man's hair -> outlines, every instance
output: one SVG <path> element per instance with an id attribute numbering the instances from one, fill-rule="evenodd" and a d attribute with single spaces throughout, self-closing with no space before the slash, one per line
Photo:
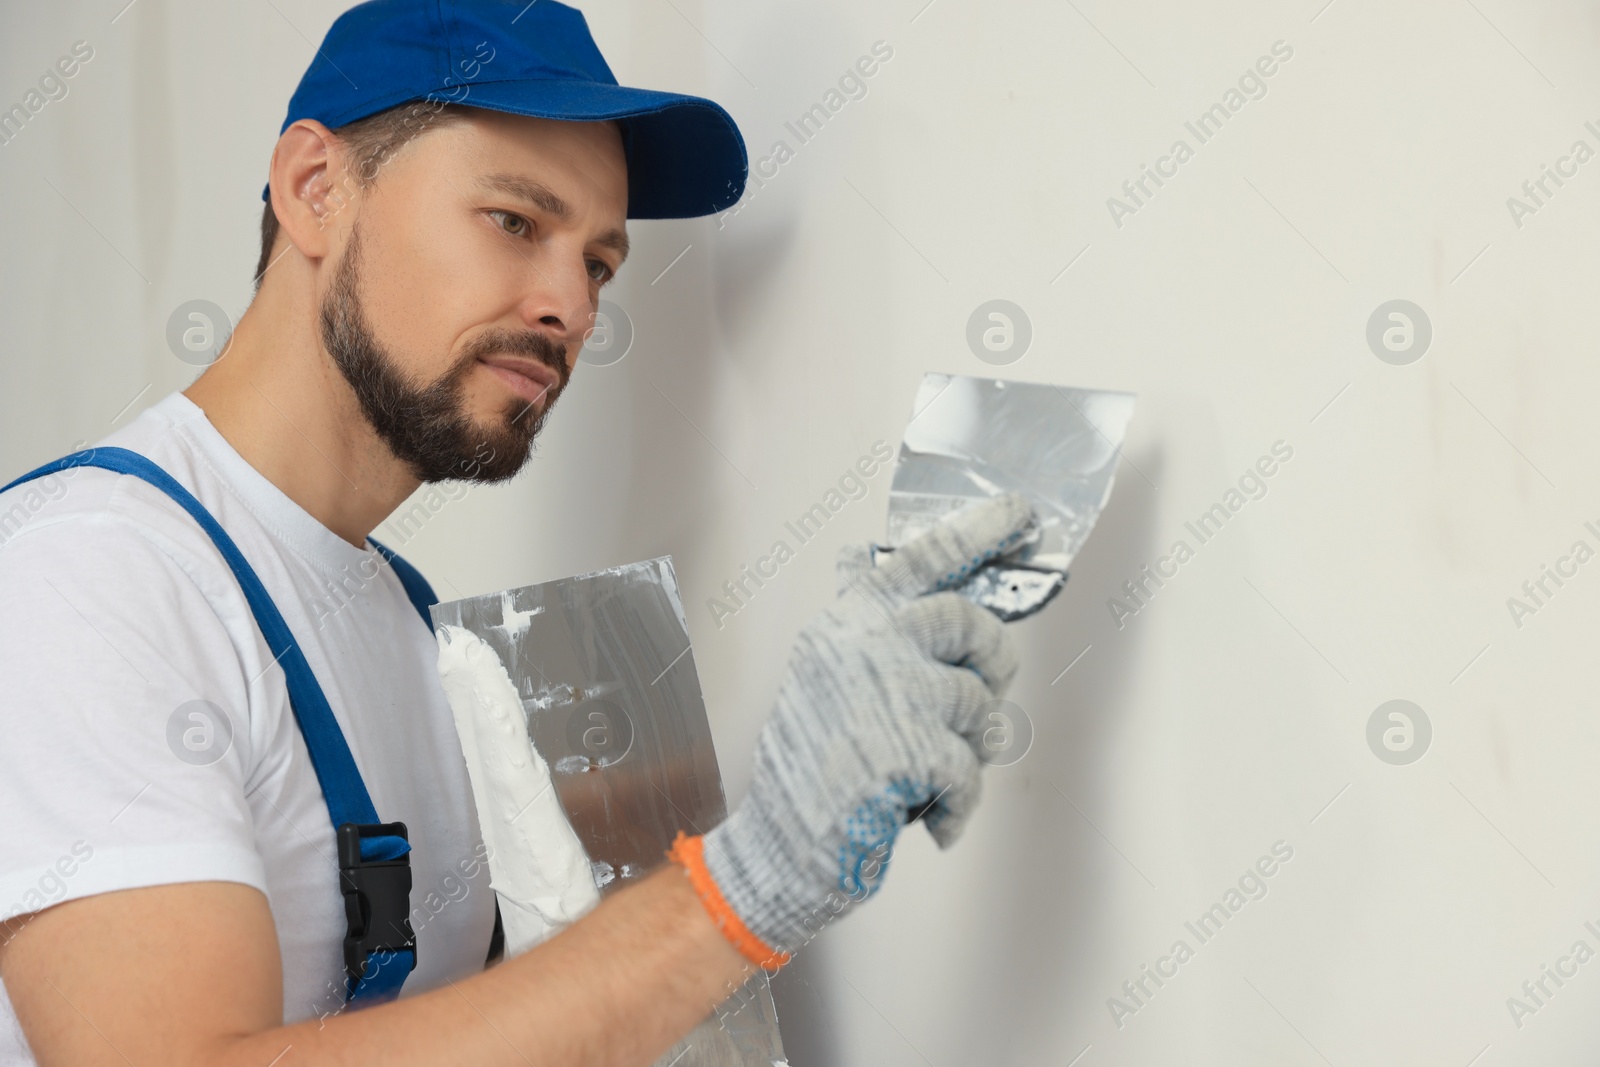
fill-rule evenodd
<path id="1" fill-rule="evenodd" d="M 332 131 L 345 146 L 350 156 L 349 168 L 343 175 L 329 176 L 336 186 L 352 191 L 370 188 L 375 182 L 382 167 L 409 142 L 426 130 L 466 121 L 468 109 L 451 105 L 443 101 L 422 100 L 404 103 L 336 128 Z M 269 198 L 264 207 L 261 224 L 261 248 L 255 278 L 255 288 L 259 290 L 264 274 L 271 265 L 272 250 L 279 231 L 279 223 Z M 334 198 L 341 206 L 345 198 L 336 191 Z"/>

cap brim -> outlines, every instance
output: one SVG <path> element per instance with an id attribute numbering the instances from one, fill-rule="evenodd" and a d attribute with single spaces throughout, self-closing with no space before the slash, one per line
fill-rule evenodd
<path id="1" fill-rule="evenodd" d="M 744 142 L 731 116 L 716 103 L 700 97 L 598 83 L 564 80 L 473 82 L 461 104 L 543 118 L 576 121 L 618 120 L 623 127 L 629 178 L 629 218 L 681 218 L 721 212 L 741 199 L 749 166 Z"/>

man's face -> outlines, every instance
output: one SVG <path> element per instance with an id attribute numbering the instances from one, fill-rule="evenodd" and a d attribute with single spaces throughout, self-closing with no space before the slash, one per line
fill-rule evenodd
<path id="1" fill-rule="evenodd" d="M 469 121 L 429 130 L 387 163 L 364 192 L 321 299 L 322 342 L 354 390 L 367 421 L 421 481 L 456 479 L 498 481 L 516 474 L 576 362 L 597 305 L 599 290 L 619 268 L 626 253 L 627 172 L 620 134 L 611 123 L 571 123 L 474 110 Z"/>

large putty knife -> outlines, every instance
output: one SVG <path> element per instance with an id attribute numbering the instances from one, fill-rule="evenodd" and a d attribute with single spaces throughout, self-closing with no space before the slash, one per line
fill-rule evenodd
<path id="1" fill-rule="evenodd" d="M 657 868 L 678 831 L 703 834 L 724 819 L 726 804 L 678 588 L 669 556 L 630 565 L 434 606 L 435 627 L 463 627 L 493 648 L 515 687 L 534 747 L 548 765 L 561 806 L 586 854 L 602 896 Z M 677 1067 L 767 1067 L 785 1062 L 771 993 L 764 975 L 759 974 L 659 1061 Z"/>

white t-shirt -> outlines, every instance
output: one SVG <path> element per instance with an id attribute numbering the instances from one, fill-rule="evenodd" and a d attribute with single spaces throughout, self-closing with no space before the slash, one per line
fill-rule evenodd
<path id="1" fill-rule="evenodd" d="M 332 822 L 276 665 L 231 570 L 198 524 L 164 493 L 136 477 L 85 468 L 28 483 L 0 498 L 0 918 L 107 891 L 202 880 L 244 883 L 265 893 L 275 921 L 283 967 L 285 1023 L 331 1013 L 342 1008 L 344 915 Z M 402 992 L 409 996 L 482 969 L 493 927 L 494 902 L 465 763 L 437 671 L 437 647 L 397 577 L 373 549 L 358 549 L 328 530 L 245 461 L 186 396 L 174 393 L 104 440 L 148 456 L 192 492 L 230 534 L 271 595 L 328 698 L 381 820 L 406 822 L 412 847 L 412 914 L 419 959 Z M 0 989 L 0 1065 L 33 1064 L 9 1000 Z"/>

